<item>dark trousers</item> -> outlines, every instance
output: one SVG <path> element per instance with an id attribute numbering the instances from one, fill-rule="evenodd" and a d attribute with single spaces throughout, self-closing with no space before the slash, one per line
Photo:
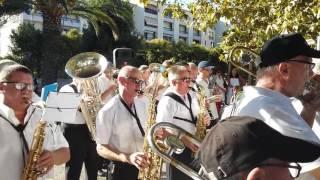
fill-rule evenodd
<path id="1" fill-rule="evenodd" d="M 192 178 L 176 168 L 170 164 L 169 168 L 168 169 L 168 179 L 171 180 L 193 180 Z M 184 164 L 188 165 L 190 167 L 192 166 L 193 160 L 192 156 L 192 152 L 191 150 L 186 148 L 181 154 L 174 154 L 172 157 L 177 160 L 183 163 Z"/>
<path id="2" fill-rule="evenodd" d="M 79 180 L 82 168 L 83 163 L 85 164 L 86 172 L 87 172 L 88 180 L 97 180 L 97 163 L 98 157 L 96 149 L 96 143 L 92 139 L 90 133 L 86 124 L 75 125 L 73 124 L 64 124 L 64 135 L 69 144 L 70 154 L 70 160 L 66 164 L 66 180 Z"/>
<path id="3" fill-rule="evenodd" d="M 139 171 L 136 167 L 130 164 L 126 163 L 118 162 L 119 161 L 114 161 L 115 167 L 114 166 L 114 171 L 112 176 L 112 180 L 136 180 L 138 179 L 138 175 Z"/>

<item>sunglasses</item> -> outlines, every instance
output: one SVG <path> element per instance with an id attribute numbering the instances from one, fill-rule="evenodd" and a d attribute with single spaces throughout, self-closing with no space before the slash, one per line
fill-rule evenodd
<path id="1" fill-rule="evenodd" d="M 127 77 L 127 79 L 134 83 L 138 85 L 141 85 L 143 82 L 144 81 L 133 77 Z"/>
<path id="2" fill-rule="evenodd" d="M 16 90 L 23 90 L 28 89 L 26 90 L 33 91 L 35 87 L 33 84 L 32 84 L 17 82 L 2 82 L 2 84 L 6 86 L 10 84 L 13 84 Z"/>
<path id="3" fill-rule="evenodd" d="M 175 79 L 178 81 L 182 81 L 187 83 L 191 82 L 191 78 L 187 77 L 183 77 L 185 78 Z"/>

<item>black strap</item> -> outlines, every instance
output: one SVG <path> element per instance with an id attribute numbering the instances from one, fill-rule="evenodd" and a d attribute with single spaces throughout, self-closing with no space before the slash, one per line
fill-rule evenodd
<path id="1" fill-rule="evenodd" d="M 71 83 L 69 84 L 68 85 L 73 89 L 74 93 L 79 93 L 78 89 L 75 84 Z M 78 108 L 78 111 L 81 112 L 82 112 L 81 108 Z M 58 110 L 59 110 L 59 109 L 58 108 Z"/>
<path id="2" fill-rule="evenodd" d="M 168 92 L 170 93 L 166 93 L 165 96 L 169 96 L 170 97 L 181 104 L 185 106 L 189 111 L 191 118 L 191 122 L 194 124 L 196 124 L 197 119 L 198 118 L 194 117 L 191 106 L 192 102 L 192 101 L 191 97 L 189 93 L 187 93 L 187 95 L 189 102 L 189 107 L 187 106 L 182 98 L 176 94 L 172 92 Z M 173 117 L 180 120 L 184 119 L 182 120 L 187 120 L 187 119 L 179 117 L 175 117 L 177 116 Z"/>
<path id="3" fill-rule="evenodd" d="M 145 135 L 145 133 L 142 127 L 140 120 L 136 111 L 135 105 L 133 102 L 133 108 L 135 112 L 133 113 L 131 109 L 130 108 L 122 98 L 123 97 L 119 96 L 121 102 L 125 107 L 127 110 L 132 116 L 133 117 L 134 117 L 138 126 L 142 136 L 144 137 Z"/>
<path id="4" fill-rule="evenodd" d="M 78 90 L 75 84 L 71 83 L 69 84 L 68 85 L 75 91 L 73 92 L 78 93 Z"/>
<path id="5" fill-rule="evenodd" d="M 26 165 L 26 157 L 29 152 L 29 147 L 23 132 L 28 123 L 29 123 L 30 119 L 36 108 L 34 108 L 32 112 L 28 118 L 26 123 L 24 124 L 15 125 L 7 119 L 7 118 L 0 114 L 0 117 L 4 119 L 6 121 L 19 133 L 20 137 L 20 138 L 22 141 L 22 147 L 23 145 L 22 153 L 23 157 L 24 165 Z"/>

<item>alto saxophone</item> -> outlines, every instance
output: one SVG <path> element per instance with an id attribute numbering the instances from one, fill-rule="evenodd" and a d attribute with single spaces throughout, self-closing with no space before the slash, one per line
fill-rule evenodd
<path id="1" fill-rule="evenodd" d="M 30 150 L 28 156 L 28 158 L 26 166 L 24 168 L 22 175 L 22 180 L 36 180 L 39 174 L 39 171 L 36 170 L 36 166 L 41 154 L 42 154 L 43 148 L 43 144 L 45 136 L 46 121 L 40 120 L 37 126 L 33 135 L 33 138 Z"/>
<path id="2" fill-rule="evenodd" d="M 202 141 L 206 135 L 206 127 L 205 118 L 207 113 L 206 102 L 206 98 L 204 88 L 202 86 L 198 85 L 198 91 L 197 93 L 199 105 L 200 107 L 200 111 L 197 118 L 196 128 L 195 137 Z"/>
<path id="3" fill-rule="evenodd" d="M 148 155 L 150 162 L 149 166 L 143 170 L 139 171 L 138 179 L 141 180 L 160 180 L 161 176 L 162 158 L 152 151 L 152 150 L 148 144 L 147 136 L 145 136 L 144 141 L 143 147 L 143 151 Z M 148 113 L 147 128 L 146 126 L 147 132 L 156 122 L 155 123 L 156 115 L 156 99 L 158 91 L 158 78 L 160 77 L 156 77 L 154 81 L 154 87 L 151 92 L 150 98 L 150 103 L 148 109 Z M 156 73 L 156 76 L 160 75 L 159 73 L 161 69 L 157 67 L 161 64 L 153 63 L 149 65 L 149 67 L 153 73 Z"/>

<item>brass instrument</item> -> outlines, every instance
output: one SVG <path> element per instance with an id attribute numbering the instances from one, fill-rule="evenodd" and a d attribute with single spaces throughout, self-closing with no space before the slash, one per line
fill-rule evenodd
<path id="1" fill-rule="evenodd" d="M 150 163 L 148 167 L 140 171 L 139 172 L 138 179 L 143 180 L 160 180 L 161 176 L 162 158 L 160 157 L 151 150 L 149 146 L 147 141 L 147 137 L 144 138 L 143 151 L 148 155 L 150 162 Z M 156 114 L 156 99 L 158 91 L 158 82 L 159 76 L 161 71 L 160 70 L 161 65 L 157 63 L 153 63 L 149 65 L 149 68 L 153 74 L 154 77 L 152 89 L 150 89 L 149 98 L 148 118 L 146 127 L 147 131 L 150 129 L 153 124 L 155 124 Z"/>
<path id="2" fill-rule="evenodd" d="M 206 134 L 206 127 L 205 118 L 207 114 L 206 102 L 206 98 L 204 88 L 199 85 L 198 86 L 198 93 L 197 91 L 198 100 L 200 108 L 200 111 L 197 118 L 196 128 L 195 137 L 196 137 L 201 140 L 203 140 Z"/>
<path id="3" fill-rule="evenodd" d="M 37 126 L 33 135 L 33 138 L 29 154 L 28 153 L 28 158 L 26 166 L 24 168 L 22 175 L 22 180 L 36 180 L 39 174 L 39 173 L 36 169 L 37 163 L 43 150 L 43 144 L 45 136 L 45 129 L 47 124 L 44 120 L 40 120 Z"/>
<path id="4" fill-rule="evenodd" d="M 229 64 L 243 71 L 249 75 L 248 79 L 248 83 L 251 84 L 252 84 L 253 78 L 257 77 L 256 76 L 255 71 L 260 63 L 261 61 L 259 54 L 246 47 L 242 46 L 236 46 L 230 51 L 229 56 L 229 60 L 227 61 L 231 63 Z M 231 70 L 231 66 L 229 66 L 229 73 Z M 245 66 L 248 66 L 248 68 L 245 68 Z"/>
<path id="5" fill-rule="evenodd" d="M 80 83 L 81 91 L 84 97 L 82 99 L 80 105 L 81 110 L 93 139 L 95 139 L 96 127 L 96 116 L 102 105 L 98 83 L 98 76 L 100 76 L 106 68 L 107 62 L 106 58 L 100 54 L 95 52 L 87 52 L 76 55 L 69 59 L 65 67 L 65 72 L 71 77 L 76 79 Z"/>
<path id="6" fill-rule="evenodd" d="M 165 122 L 162 122 L 154 124 L 148 132 L 147 137 L 148 143 L 151 149 L 157 154 L 165 161 L 169 163 L 187 175 L 191 177 L 196 180 L 207 180 L 208 178 L 203 176 L 200 171 L 199 173 L 194 170 L 181 162 L 173 158 L 172 157 L 173 153 L 179 154 L 180 153 L 184 151 L 185 145 L 184 145 L 182 140 L 181 139 L 182 137 L 186 138 L 194 144 L 199 147 L 200 147 L 200 140 L 193 135 L 179 127 L 171 123 Z M 164 128 L 166 132 L 167 130 L 171 134 L 165 138 L 166 139 L 161 140 L 156 137 L 158 133 L 158 131 L 163 131 Z M 167 148 L 166 149 L 159 147 L 158 143 L 165 144 Z"/>

